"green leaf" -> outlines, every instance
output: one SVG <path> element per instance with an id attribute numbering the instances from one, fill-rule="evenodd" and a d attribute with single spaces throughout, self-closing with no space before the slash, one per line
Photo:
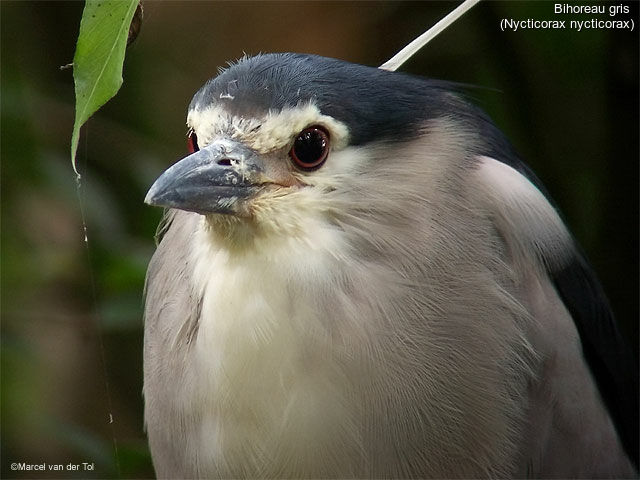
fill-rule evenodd
<path id="1" fill-rule="evenodd" d="M 71 144 L 71 158 L 74 171 L 79 176 L 76 165 L 76 156 L 80 129 L 90 116 L 116 94 L 122 84 L 122 71 L 129 28 L 139 0 L 86 0 L 80 27 L 80 31 L 73 62 L 76 102 L 76 113 Z"/>

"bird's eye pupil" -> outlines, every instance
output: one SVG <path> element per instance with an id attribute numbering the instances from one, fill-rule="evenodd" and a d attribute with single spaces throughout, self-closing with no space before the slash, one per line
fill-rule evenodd
<path id="1" fill-rule="evenodd" d="M 296 155 L 301 163 L 306 164 L 314 163 L 319 157 L 321 157 L 326 146 L 326 139 L 316 131 L 305 131 L 296 139 L 294 147 L 295 149 Z"/>
<path id="2" fill-rule="evenodd" d="M 326 130 L 321 127 L 310 127 L 303 130 L 296 138 L 290 152 L 290 156 L 297 167 L 303 170 L 311 170 L 319 168 L 325 162 L 329 149 L 329 136 Z"/>
<path id="3" fill-rule="evenodd" d="M 192 130 L 190 130 L 187 136 L 187 144 L 188 152 L 190 153 L 194 153 L 200 150 L 199 149 L 196 133 Z"/>

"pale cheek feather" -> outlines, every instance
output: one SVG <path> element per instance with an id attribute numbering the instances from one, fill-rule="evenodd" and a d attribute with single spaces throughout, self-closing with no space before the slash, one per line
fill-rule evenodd
<path id="1" fill-rule="evenodd" d="M 340 239 L 340 229 L 331 223 L 336 208 L 334 192 L 349 192 L 352 181 L 351 177 L 364 170 L 371 157 L 362 149 L 354 148 L 347 148 L 340 151 L 332 151 L 323 168 L 308 175 L 299 172 L 293 174 L 303 187 L 285 187 L 264 191 L 253 199 L 249 200 L 247 209 L 251 218 L 247 220 L 233 217 L 216 215 L 207 220 L 212 239 L 220 248 L 224 247 L 231 251 L 246 250 L 255 250 L 263 257 L 269 257 L 272 252 L 291 249 L 294 244 L 299 248 L 315 250 L 320 249 L 332 256 L 346 260 L 348 251 Z"/>

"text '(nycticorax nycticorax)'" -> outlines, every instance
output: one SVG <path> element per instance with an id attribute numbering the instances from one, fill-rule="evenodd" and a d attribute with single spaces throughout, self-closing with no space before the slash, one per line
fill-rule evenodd
<path id="1" fill-rule="evenodd" d="M 169 208 L 162 238 L 148 271 L 145 320 L 144 369 L 145 418 L 155 467 L 159 477 L 292 478 L 610 477 L 635 475 L 637 456 L 637 381 L 602 290 L 537 179 L 520 160 L 499 130 L 449 84 L 311 55 L 269 54 L 243 59 L 205 84 L 192 99 L 187 118 L 192 153 L 168 169 L 149 190 L 146 203 Z"/>

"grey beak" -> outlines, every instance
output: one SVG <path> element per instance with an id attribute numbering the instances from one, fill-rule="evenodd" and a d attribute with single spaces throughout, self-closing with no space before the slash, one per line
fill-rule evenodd
<path id="1" fill-rule="evenodd" d="M 155 182 L 146 195 L 145 203 L 155 206 L 167 207 L 196 212 L 202 214 L 221 213 L 230 214 L 237 213 L 242 201 L 256 193 L 260 189 L 263 170 L 260 157 L 252 150 L 240 143 L 228 140 L 220 140 L 184 158 L 166 170 Z"/>

